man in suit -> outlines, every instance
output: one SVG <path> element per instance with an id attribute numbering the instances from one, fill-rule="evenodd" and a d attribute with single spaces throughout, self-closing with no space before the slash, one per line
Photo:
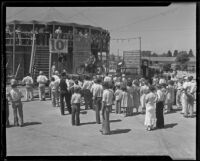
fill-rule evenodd
<path id="1" fill-rule="evenodd" d="M 68 87 L 66 81 L 66 73 L 62 73 L 61 76 L 60 85 L 59 83 L 60 91 L 60 103 L 61 109 L 60 107 L 61 113 L 61 115 L 64 115 L 64 98 L 67 105 L 68 111 L 71 115 L 71 106 L 69 100 L 68 102 L 69 98 L 69 94 Z"/>

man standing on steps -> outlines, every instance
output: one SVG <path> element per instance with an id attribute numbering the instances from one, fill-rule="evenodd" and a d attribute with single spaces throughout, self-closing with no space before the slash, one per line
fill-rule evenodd
<path id="1" fill-rule="evenodd" d="M 39 89 L 38 87 L 39 91 L 39 97 L 40 101 L 45 101 L 45 87 L 48 80 L 47 78 L 43 73 L 43 71 L 40 71 L 39 74 L 38 78 L 37 76 L 37 81 L 39 84 Z"/>

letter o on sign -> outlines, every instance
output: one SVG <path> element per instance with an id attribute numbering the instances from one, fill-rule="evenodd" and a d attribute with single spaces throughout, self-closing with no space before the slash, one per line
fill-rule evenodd
<path id="1" fill-rule="evenodd" d="M 64 42 L 61 40 L 57 40 L 56 43 L 56 48 L 59 50 L 63 50 L 64 48 Z"/>

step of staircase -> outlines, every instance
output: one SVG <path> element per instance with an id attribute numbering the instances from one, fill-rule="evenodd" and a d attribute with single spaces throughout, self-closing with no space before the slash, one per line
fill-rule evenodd
<path id="1" fill-rule="evenodd" d="M 37 65 L 38 69 L 37 67 L 38 71 L 36 73 L 37 76 L 39 73 L 39 71 L 43 71 L 46 76 L 48 77 L 49 75 L 49 47 L 44 47 L 38 46 L 36 47 L 35 60 L 35 65 Z"/>

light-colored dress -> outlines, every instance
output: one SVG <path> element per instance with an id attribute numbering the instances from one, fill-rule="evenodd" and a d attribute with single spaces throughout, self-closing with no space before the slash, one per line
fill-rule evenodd
<path id="1" fill-rule="evenodd" d="M 147 94 L 145 98 L 146 102 L 146 112 L 144 125 L 147 126 L 155 126 L 156 120 L 156 98 L 157 100 L 156 94 L 155 94 L 151 92 Z"/>
<path id="2" fill-rule="evenodd" d="M 146 85 L 142 86 L 141 85 L 140 92 L 140 99 L 141 107 L 144 108 L 145 108 L 145 97 L 146 95 L 149 91 L 149 87 Z"/>
<path id="3" fill-rule="evenodd" d="M 126 108 L 128 107 L 128 93 L 125 91 L 123 91 L 121 95 L 121 99 L 120 97 L 121 101 L 121 107 Z"/>

